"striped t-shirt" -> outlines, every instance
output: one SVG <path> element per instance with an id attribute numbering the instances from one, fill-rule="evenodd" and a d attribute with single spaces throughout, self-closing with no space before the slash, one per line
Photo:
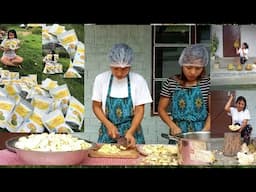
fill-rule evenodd
<path id="1" fill-rule="evenodd" d="M 175 79 L 170 77 L 163 83 L 162 88 L 160 94 L 162 96 L 171 98 L 177 86 L 177 88 L 189 89 L 181 86 Z M 203 98 L 204 101 L 207 108 L 208 110 L 208 97 L 210 94 L 210 79 L 208 77 L 204 77 L 200 79 L 199 84 Z M 197 87 L 195 86 L 197 85 L 193 86 L 191 87 Z"/>

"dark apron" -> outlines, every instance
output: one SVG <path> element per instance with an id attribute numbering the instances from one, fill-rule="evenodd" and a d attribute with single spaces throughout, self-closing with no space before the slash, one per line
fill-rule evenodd
<path id="1" fill-rule="evenodd" d="M 128 83 L 128 97 L 124 98 L 115 98 L 110 96 L 112 83 L 113 79 L 113 75 L 111 75 L 108 90 L 106 101 L 105 110 L 106 117 L 116 126 L 120 135 L 121 136 L 125 136 L 126 132 L 130 128 L 132 120 L 134 115 L 133 110 L 133 104 L 131 94 L 130 84 L 130 80 L 129 75 L 127 75 Z M 117 141 L 108 136 L 107 129 L 103 124 L 102 124 L 99 130 L 99 134 L 98 143 L 114 143 Z M 136 139 L 136 143 L 140 144 L 144 144 L 145 143 L 144 136 L 142 131 L 141 126 L 139 126 L 136 131 L 134 135 L 135 139 Z"/>

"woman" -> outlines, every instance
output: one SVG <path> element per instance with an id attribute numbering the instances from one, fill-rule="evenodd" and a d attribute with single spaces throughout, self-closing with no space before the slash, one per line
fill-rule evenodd
<path id="1" fill-rule="evenodd" d="M 248 55 L 249 47 L 247 43 L 245 41 L 239 49 L 237 47 L 236 50 L 237 54 L 241 55 L 240 56 L 240 64 L 245 64 L 245 63 L 248 59 Z"/>
<path id="2" fill-rule="evenodd" d="M 96 116 L 101 122 L 101 126 L 99 130 L 99 134 L 98 143 L 113 143 L 120 137 L 124 136 L 129 144 L 128 147 L 134 148 L 136 143 L 141 144 L 145 143 L 142 129 L 140 125 L 144 115 L 144 107 L 146 103 L 151 103 L 152 99 L 145 79 L 140 75 L 130 71 L 133 58 L 133 51 L 127 44 L 115 44 L 112 48 L 109 54 L 110 62 L 110 70 L 102 73 L 96 76 L 93 87 L 92 104 L 93 111 Z"/>
<path id="3" fill-rule="evenodd" d="M 163 83 L 162 88 L 160 94 L 160 98 L 158 107 L 158 111 L 161 119 L 167 124 L 170 130 L 170 135 L 176 135 L 176 134 L 194 131 L 210 131 L 210 105 L 210 83 L 209 78 L 205 76 L 205 68 L 209 61 L 209 57 L 207 49 L 203 45 L 197 44 L 196 45 L 192 45 L 184 49 L 180 56 L 179 61 L 181 68 L 181 74 L 170 77 Z M 168 110 L 169 105 L 170 107 L 171 117 L 168 115 Z"/>
<path id="4" fill-rule="evenodd" d="M 21 63 L 23 62 L 23 58 L 20 56 L 16 54 L 16 52 L 19 47 L 20 42 L 17 38 L 17 34 L 15 30 L 9 30 L 7 34 L 7 39 L 4 39 L 1 44 L 1 50 L 4 50 L 2 58 L 1 56 L 1 61 L 4 65 L 9 66 L 17 66 L 21 68 Z"/>
<path id="5" fill-rule="evenodd" d="M 238 130 L 243 138 L 245 143 L 248 145 L 250 141 L 250 137 L 252 130 L 252 128 L 250 124 L 248 123 L 250 119 L 250 113 L 248 109 L 247 108 L 247 103 L 245 97 L 241 96 L 239 96 L 236 100 L 236 105 L 235 107 L 231 107 L 231 104 L 233 100 L 233 95 L 231 94 L 229 99 L 224 108 L 232 118 L 232 125 L 239 125 L 240 127 L 240 129 Z"/>

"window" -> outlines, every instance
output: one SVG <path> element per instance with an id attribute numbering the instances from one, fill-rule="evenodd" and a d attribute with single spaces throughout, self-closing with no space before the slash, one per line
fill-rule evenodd
<path id="1" fill-rule="evenodd" d="M 181 53 L 184 48 L 191 44 L 200 43 L 205 44 L 209 49 L 210 39 L 210 25 L 183 24 L 181 25 L 175 24 L 173 25 L 152 25 L 152 31 L 153 61 L 152 88 L 153 94 L 152 92 L 153 98 L 152 111 L 153 115 L 157 115 L 158 102 L 159 100 L 161 87 L 162 83 L 169 77 L 175 74 L 180 73 L 180 68 L 178 64 L 178 60 Z M 209 71 L 210 65 L 208 65 L 207 73 Z"/>

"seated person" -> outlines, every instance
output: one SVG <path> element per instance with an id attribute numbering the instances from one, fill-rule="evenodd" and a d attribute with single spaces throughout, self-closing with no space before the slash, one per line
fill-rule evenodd
<path id="1" fill-rule="evenodd" d="M 63 73 L 63 68 L 62 64 L 61 64 L 57 62 L 59 58 L 59 55 L 54 52 L 56 51 L 52 50 L 49 52 L 50 53 L 46 55 L 43 60 L 44 66 L 44 68 L 43 73 L 48 74 L 50 74 Z"/>
<path id="2" fill-rule="evenodd" d="M 9 66 L 17 66 L 21 68 L 22 68 L 21 65 L 23 61 L 23 58 L 20 56 L 16 54 L 16 52 L 19 48 L 20 40 L 17 39 L 17 35 L 15 30 L 9 30 L 7 34 L 7 38 L 2 41 L 0 47 L 2 51 L 3 49 L 3 56 L 1 57 L 1 61 L 4 65 Z"/>

